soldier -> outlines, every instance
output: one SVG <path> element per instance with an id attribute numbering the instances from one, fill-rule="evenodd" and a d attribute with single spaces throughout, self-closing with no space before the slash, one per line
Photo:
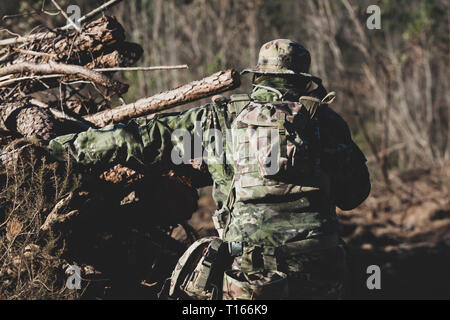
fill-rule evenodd
<path id="1" fill-rule="evenodd" d="M 62 161 L 68 155 L 83 166 L 109 166 L 120 163 L 133 168 L 140 167 L 155 171 L 165 169 L 173 164 L 174 147 L 184 155 L 192 156 L 196 138 L 200 133 L 202 154 L 208 155 L 213 150 L 222 150 L 226 161 L 207 162 L 209 173 L 214 183 L 213 196 L 218 208 L 213 219 L 220 235 L 228 243 L 229 251 L 234 260 L 232 269 L 225 272 L 224 298 L 283 298 L 290 299 L 313 298 L 342 298 L 346 290 L 346 276 L 347 270 L 345 252 L 338 235 L 339 227 L 335 207 L 345 210 L 356 208 L 370 193 L 369 176 L 364 155 L 353 141 L 347 123 L 328 106 L 334 99 L 334 93 L 327 93 L 320 79 L 309 74 L 310 54 L 303 46 L 291 40 L 279 39 L 264 44 L 260 51 L 257 66 L 253 69 L 245 69 L 243 73 L 252 73 L 254 87 L 250 95 L 244 94 L 213 98 L 213 103 L 179 113 L 160 115 L 151 120 L 140 118 L 130 122 L 63 136 L 51 140 L 49 148 L 52 155 Z M 190 141 L 180 142 L 172 136 L 180 128 L 188 132 Z M 231 132 L 231 139 L 211 139 L 210 131 L 221 132 L 223 137 Z"/>

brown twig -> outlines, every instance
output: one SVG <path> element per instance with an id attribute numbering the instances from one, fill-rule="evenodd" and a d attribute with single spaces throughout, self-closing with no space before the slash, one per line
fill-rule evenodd
<path id="1" fill-rule="evenodd" d="M 54 229 L 57 225 L 65 223 L 73 217 L 79 214 L 78 210 L 73 210 L 66 214 L 61 214 L 61 210 L 69 204 L 73 197 L 73 193 L 71 193 L 57 203 L 53 209 L 48 215 L 44 223 L 39 229 L 43 231 L 48 231 Z"/>
<path id="2" fill-rule="evenodd" d="M 24 81 L 29 80 L 38 80 L 47 79 L 56 78 L 64 76 L 63 74 L 51 74 L 53 75 L 37 76 L 28 76 L 16 78 L 11 78 L 9 77 L 8 79 L 0 81 L 0 88 L 3 87 L 5 87 L 15 83 Z"/>
<path id="3" fill-rule="evenodd" d="M 125 93 L 128 89 L 128 85 L 115 80 L 113 80 L 102 74 L 93 70 L 76 65 L 61 64 L 50 60 L 48 64 L 36 64 L 25 62 L 20 63 L 7 66 L 0 69 L 0 77 L 5 75 L 17 73 L 28 72 L 50 75 L 58 74 L 71 75 L 77 75 L 81 77 L 119 93 Z"/>
<path id="4" fill-rule="evenodd" d="M 104 72 L 125 71 L 150 71 L 169 70 L 188 69 L 188 65 L 175 65 L 173 66 L 164 66 L 144 67 L 122 67 L 104 68 L 100 68 L 92 69 L 95 71 L 100 72 Z"/>

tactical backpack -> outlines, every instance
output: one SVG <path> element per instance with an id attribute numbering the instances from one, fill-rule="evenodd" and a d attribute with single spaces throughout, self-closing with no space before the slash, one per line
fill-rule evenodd
<path id="1" fill-rule="evenodd" d="M 317 111 L 321 105 L 331 103 L 336 96 L 332 91 L 322 100 L 308 96 L 302 96 L 298 102 L 265 102 L 249 101 L 232 123 L 232 151 L 235 176 L 235 201 L 265 201 L 288 196 L 292 196 L 308 190 L 319 189 L 320 185 L 320 134 Z"/>
<path id="2" fill-rule="evenodd" d="M 282 199 L 309 190 L 320 189 L 320 135 L 317 112 L 321 105 L 331 103 L 336 95 L 332 91 L 322 100 L 312 97 L 301 97 L 299 102 L 258 102 L 242 98 L 235 102 L 236 117 L 231 125 L 232 135 L 231 152 L 233 156 L 234 177 L 226 205 L 212 218 L 221 238 L 232 211 L 234 201 L 246 202 L 277 199 Z M 168 291 L 167 296 L 176 299 L 267 299 L 282 298 L 287 295 L 287 280 L 285 274 L 276 270 L 276 266 L 255 272 L 248 272 L 230 269 L 233 258 L 229 250 L 230 244 L 217 237 L 206 237 L 193 243 L 179 260 L 175 269 L 164 287 Z M 231 105 L 233 109 L 233 97 Z M 170 280 L 170 286 L 166 285 Z"/>

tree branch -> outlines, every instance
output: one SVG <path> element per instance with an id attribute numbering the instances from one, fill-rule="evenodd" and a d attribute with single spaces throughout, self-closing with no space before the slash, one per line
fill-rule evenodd
<path id="1" fill-rule="evenodd" d="M 95 71 L 100 72 L 104 72 L 125 71 L 150 71 L 169 70 L 188 69 L 188 65 L 175 65 L 173 66 L 164 66 L 144 67 L 122 67 L 102 68 L 98 68 L 92 69 Z"/>
<path id="2" fill-rule="evenodd" d="M 70 65 L 62 64 L 51 61 L 47 64 L 35 64 L 24 62 L 7 66 L 0 69 L 0 77 L 5 75 L 17 73 L 28 72 L 51 75 L 55 74 L 76 75 L 119 93 L 125 93 L 128 89 L 128 85 L 112 79 L 96 71 L 76 65 Z"/>

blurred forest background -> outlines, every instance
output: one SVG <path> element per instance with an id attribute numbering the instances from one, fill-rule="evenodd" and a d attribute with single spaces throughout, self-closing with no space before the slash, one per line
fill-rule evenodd
<path id="1" fill-rule="evenodd" d="M 228 68 L 242 69 L 256 64 L 259 49 L 262 44 L 276 38 L 288 38 L 298 41 L 311 51 L 312 60 L 311 73 L 323 79 L 326 89 L 337 92 L 337 99 L 333 106 L 350 125 L 354 139 L 366 154 L 374 187 L 371 195 L 362 207 L 349 213 L 339 213 L 344 225 L 343 235 L 354 251 L 354 264 L 360 278 L 359 296 L 374 296 L 364 288 L 365 265 L 376 263 L 389 270 L 388 296 L 450 296 L 448 285 L 450 277 L 450 213 L 449 192 L 450 170 L 450 66 L 450 2 L 443 0 L 360 0 L 278 0 L 127 0 L 109 10 L 127 30 L 127 40 L 141 44 L 144 50 L 138 66 L 150 66 L 188 64 L 189 71 L 126 72 L 120 75 L 131 87 L 124 99 L 128 103 Z M 65 19 L 55 10 L 50 1 L 0 0 L 0 39 L 41 29 L 45 27 L 54 28 L 65 24 Z M 211 228 L 210 220 L 206 221 L 214 207 L 208 189 L 202 189 L 198 213 L 189 222 L 207 234 Z M 370 30 L 366 27 L 367 7 L 374 4 L 381 8 L 381 29 Z M 103 4 L 101 0 L 58 0 L 63 9 L 72 3 L 81 6 L 81 15 Z M 246 76 L 237 92 L 248 92 L 251 88 L 250 77 Z M 203 101 L 176 108 L 181 110 L 210 101 Z"/>
<path id="2" fill-rule="evenodd" d="M 205 76 L 226 68 L 242 69 L 256 64 L 259 49 L 262 44 L 276 38 L 287 38 L 297 40 L 309 49 L 312 55 L 311 73 L 322 78 L 327 88 L 337 92 L 338 99 L 335 107 L 351 125 L 356 139 L 376 167 L 375 173 L 391 187 L 388 171 L 394 169 L 428 168 L 448 164 L 450 159 L 449 95 L 449 48 L 450 40 L 449 3 L 444 0 L 357 1 L 303 0 L 266 1 L 262 0 L 129 0 L 109 10 L 128 29 L 128 40 L 141 44 L 145 53 L 138 63 L 142 66 L 188 64 L 189 71 L 179 71 L 124 74 L 131 86 L 125 100 L 133 101 Z M 66 22 L 49 1 L 1 1 L 0 8 L 0 25 L 23 35 L 24 31 L 43 24 L 51 28 L 60 26 Z M 381 30 L 370 30 L 365 26 L 369 15 L 366 10 L 370 4 L 377 4 L 381 9 Z M 102 4 L 100 0 L 60 0 L 62 8 L 74 3 L 81 7 L 82 14 Z M 250 89 L 249 79 L 245 79 L 239 91 L 245 92 Z M 12 37 L 5 31 L 0 33 L 0 38 Z"/>

